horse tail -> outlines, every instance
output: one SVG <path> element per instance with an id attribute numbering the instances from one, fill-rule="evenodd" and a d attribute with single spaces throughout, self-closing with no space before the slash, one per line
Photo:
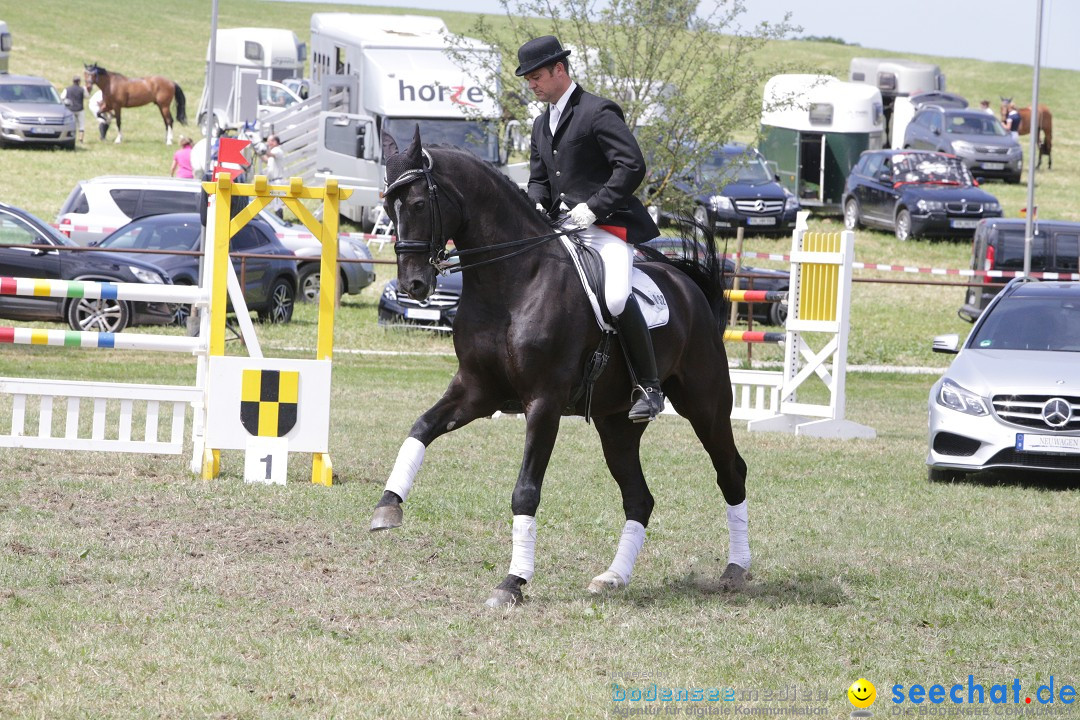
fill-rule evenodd
<path id="1" fill-rule="evenodd" d="M 174 83 L 174 91 L 176 103 L 176 118 L 180 123 L 185 125 L 187 124 L 186 107 L 186 98 L 179 83 Z"/>
<path id="2" fill-rule="evenodd" d="M 649 259 L 671 265 L 690 277 L 703 293 L 721 331 L 727 326 L 728 308 L 724 295 L 725 283 L 725 268 L 723 257 L 717 250 L 712 230 L 686 218 L 678 217 L 673 222 L 680 236 L 674 239 L 678 245 L 674 253 L 669 254 L 646 245 L 638 245 L 637 249 Z"/>

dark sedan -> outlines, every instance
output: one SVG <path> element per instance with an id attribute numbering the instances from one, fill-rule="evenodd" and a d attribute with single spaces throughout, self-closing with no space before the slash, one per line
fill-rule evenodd
<path id="1" fill-rule="evenodd" d="M 231 252 L 282 257 L 233 258 L 234 269 L 244 288 L 244 294 L 249 310 L 257 311 L 260 321 L 283 324 L 291 320 L 298 284 L 296 258 L 275 236 L 271 228 L 263 221 L 254 218 L 231 239 Z M 152 262 L 166 271 L 176 285 L 197 285 L 199 280 L 199 255 L 175 254 L 175 251 L 198 251 L 201 227 L 199 213 L 172 213 L 146 217 L 131 222 L 100 241 L 96 246 L 116 250 L 161 250 L 163 253 L 119 253 L 120 257 L 138 258 Z M 186 320 L 187 308 L 179 308 L 175 320 L 182 325 Z"/>
<path id="2" fill-rule="evenodd" d="M 740 144 L 729 144 L 716 151 L 675 185 L 676 190 L 692 200 L 694 220 L 701 225 L 712 228 L 717 235 L 732 235 L 741 227 L 749 234 L 789 234 L 794 230 L 797 212 L 800 208 L 797 198 L 781 186 L 758 151 Z M 650 212 L 659 225 L 666 223 L 670 218 L 655 207 L 650 207 Z"/>
<path id="3" fill-rule="evenodd" d="M 451 332 L 460 301 L 462 289 L 462 280 L 460 272 L 437 276 L 436 288 L 432 295 L 424 301 L 416 301 L 400 290 L 396 277 L 387 282 L 378 302 L 378 325 L 388 327 L 412 327 L 432 330 L 440 332 Z"/>
<path id="4" fill-rule="evenodd" d="M 159 268 L 143 259 L 120 257 L 106 253 L 58 250 L 63 247 L 79 247 L 75 243 L 33 215 L 16 207 L 0 203 L 0 276 L 10 277 L 134 283 L 166 284 L 170 282 L 168 275 Z M 127 302 L 111 299 L 65 298 L 6 295 L 0 297 L 0 317 L 17 320 L 66 321 L 73 330 L 120 332 L 131 324 L 166 324 L 172 320 L 172 311 L 166 303 Z"/>
<path id="5" fill-rule="evenodd" d="M 894 150 L 865 151 L 848 177 L 843 196 L 845 226 L 851 231 L 863 225 L 890 230 L 902 241 L 921 236 L 972 237 L 979 220 L 1003 216 L 1001 206 L 996 197 L 978 187 L 968 169 L 960 159 L 952 155 L 928 151 Z"/>

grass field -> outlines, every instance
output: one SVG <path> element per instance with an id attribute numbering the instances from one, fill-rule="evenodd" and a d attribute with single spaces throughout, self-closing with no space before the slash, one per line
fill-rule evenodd
<path id="1" fill-rule="evenodd" d="M 311 486 L 309 456 L 294 455 L 284 489 L 245 485 L 242 453 L 224 453 L 222 479 L 207 484 L 190 476 L 185 458 L 0 450 L 0 718 L 594 718 L 648 709 L 669 715 L 814 713 L 833 719 L 850 715 L 847 686 L 862 676 L 877 686 L 876 716 L 923 710 L 981 710 L 1015 716 L 1050 707 L 1058 718 L 1080 716 L 1059 692 L 1080 682 L 1079 490 L 1075 479 L 993 476 L 947 485 L 926 483 L 926 397 L 934 375 L 849 373 L 847 417 L 877 429 L 876 440 L 841 442 L 735 431 L 748 465 L 754 581 L 744 594 L 715 591 L 727 554 L 723 504 L 700 446 L 683 420 L 665 417 L 648 429 L 641 457 L 657 505 L 631 589 L 616 598 L 591 599 L 584 586 L 611 561 L 622 520 L 618 493 L 604 466 L 595 432 L 579 420 L 564 420 L 540 511 L 536 577 L 526 588 L 527 606 L 507 613 L 484 611 L 482 601 L 505 573 L 510 553 L 510 497 L 524 439 L 520 419 L 481 420 L 433 444 L 397 532 L 371 535 L 366 525 L 411 422 L 441 394 L 456 367 L 448 338 L 378 329 L 375 305 L 389 266 L 379 267 L 380 282 L 343 303 L 337 322 L 330 449 L 337 477 L 333 489 Z M 46 75 L 60 86 L 91 60 L 132 75 L 162 73 L 180 81 L 194 107 L 201 89 L 210 2 L 160 5 L 133 0 L 112 0 L 108 14 L 58 0 L 42 0 L 0 9 L 16 39 L 12 71 Z M 165 173 L 171 156 L 152 110 L 129 111 L 123 146 L 89 141 L 74 153 L 0 149 L 0 198 L 51 220 L 76 179 L 110 172 Z M 852 363 L 943 367 L 948 358 L 928 352 L 932 335 L 970 327 L 956 318 L 960 288 L 856 283 L 849 358 Z M 183 356 L 0 346 L 0 375 L 180 383 L 194 380 L 194 362 Z M 1055 111 L 1055 170 L 1038 174 L 1040 216 L 1080 220 L 1070 189 L 1078 188 L 1080 101 L 1076 72 L 1043 70 L 1044 99 Z M 919 241 L 903 244 L 883 233 L 859 232 L 856 258 L 868 262 L 966 268 L 969 243 Z M 1030 67 L 931 57 L 946 71 L 950 88 L 970 98 L 1029 95 Z M 1020 704 L 969 706 L 892 704 L 893 686 L 969 683 L 1020 685 Z M 220 25 L 290 27 L 306 39 L 309 13 L 342 6 L 226 0 Z M 301 305 L 292 324 L 256 328 L 267 356 L 310 357 L 315 349 L 314 309 Z M 840 75 L 866 48 L 788 41 L 769 49 Z M 633 702 L 616 697 L 652 687 L 731 692 L 734 701 Z M 1023 186 L 993 185 L 1011 216 L 1025 203 Z M 786 253 L 790 240 L 751 238 L 747 250 Z M 1058 702 L 1043 707 L 1034 693 L 1052 677 Z M 468 16 L 447 13 L 451 28 L 465 30 Z M 840 229 L 835 221 L 814 219 L 813 229 Z M 776 357 L 755 347 L 753 359 Z"/>

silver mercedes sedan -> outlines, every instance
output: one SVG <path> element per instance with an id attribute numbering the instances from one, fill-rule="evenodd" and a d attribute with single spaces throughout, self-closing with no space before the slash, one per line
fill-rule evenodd
<path id="1" fill-rule="evenodd" d="M 933 351 L 958 354 L 946 372 L 932 387 L 929 398 L 929 453 L 926 461 L 930 480 L 953 480 L 965 474 L 990 469 L 1009 469 L 1080 473 L 1080 282 L 1040 281 L 1020 277 L 1009 284 L 986 308 L 961 348 L 957 334 L 935 337 Z"/>

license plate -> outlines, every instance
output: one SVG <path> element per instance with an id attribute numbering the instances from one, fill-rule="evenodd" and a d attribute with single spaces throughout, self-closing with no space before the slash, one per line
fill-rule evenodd
<path id="1" fill-rule="evenodd" d="M 53 131 L 47 128 L 39 127 L 30 127 L 28 130 L 29 133 L 34 135 L 43 134 L 53 134 Z"/>
<path id="2" fill-rule="evenodd" d="M 1068 436 L 1024 433 L 1017 433 L 1015 447 L 1017 452 L 1053 454 L 1080 454 L 1080 436 Z"/>
<path id="3" fill-rule="evenodd" d="M 751 217 L 746 220 L 749 225 L 776 225 L 776 218 L 772 217 Z"/>
<path id="4" fill-rule="evenodd" d="M 986 162 L 982 163 L 982 167 L 987 170 L 1002 170 L 1006 167 L 1004 163 L 994 162 Z"/>
<path id="5" fill-rule="evenodd" d="M 405 314 L 408 319 L 428 321 L 439 321 L 441 317 L 441 313 L 439 309 L 423 308 L 406 308 Z"/>
<path id="6" fill-rule="evenodd" d="M 971 219 L 958 219 L 950 221 L 950 227 L 958 229 L 971 229 L 976 228 L 979 220 Z"/>

